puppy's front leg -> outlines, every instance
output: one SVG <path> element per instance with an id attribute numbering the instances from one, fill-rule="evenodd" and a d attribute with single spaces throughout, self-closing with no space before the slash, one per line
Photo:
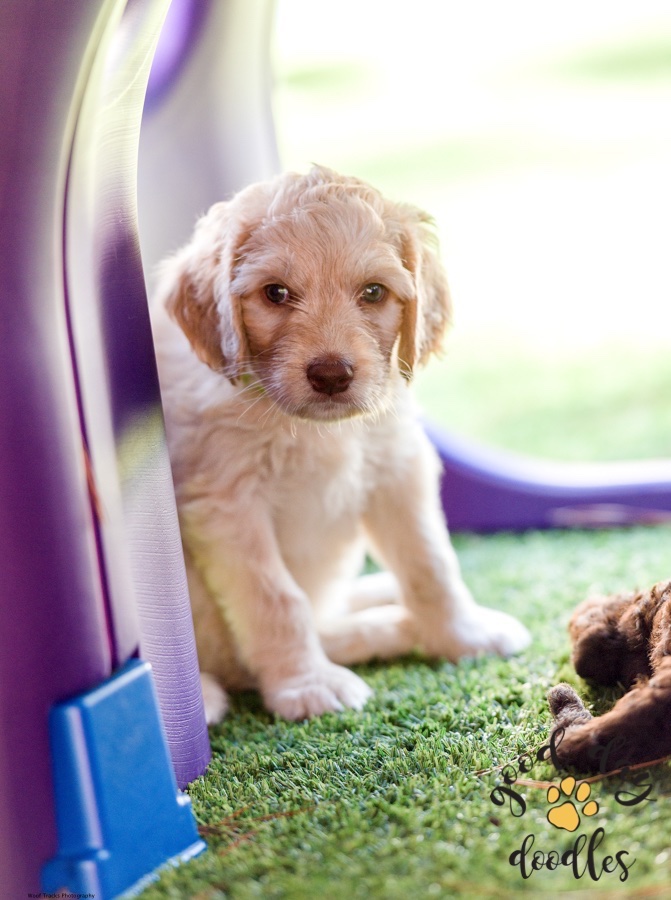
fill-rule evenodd
<path id="1" fill-rule="evenodd" d="M 529 633 L 517 620 L 502 612 L 477 605 L 462 578 L 457 558 L 451 543 L 439 501 L 439 462 L 434 450 L 419 426 L 412 426 L 396 440 L 394 458 L 387 460 L 383 481 L 371 495 L 365 519 L 370 538 L 382 559 L 399 580 L 405 605 L 413 614 L 422 649 L 430 655 L 454 660 L 483 653 L 512 654 L 524 648 L 530 641 Z"/>
<path id="2" fill-rule="evenodd" d="M 257 681 L 267 708 L 288 719 L 299 720 L 346 707 L 361 708 L 372 692 L 365 682 L 349 670 L 328 660 L 323 650 L 314 625 L 309 599 L 295 582 L 282 560 L 271 524 L 266 515 L 247 507 L 244 522 L 231 516 L 213 518 L 211 508 L 205 521 L 185 523 L 185 533 L 192 558 L 234 635 L 241 660 Z"/>

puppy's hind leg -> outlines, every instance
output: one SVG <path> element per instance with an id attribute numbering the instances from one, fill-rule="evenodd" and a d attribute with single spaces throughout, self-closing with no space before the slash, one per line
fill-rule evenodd
<path id="1" fill-rule="evenodd" d="M 419 643 L 418 635 L 413 616 L 405 607 L 392 603 L 362 609 L 322 622 L 318 627 L 319 638 L 325 653 L 332 662 L 346 666 L 370 661 L 374 659 L 389 659 L 405 655 L 413 651 Z"/>
<path id="2" fill-rule="evenodd" d="M 360 576 L 347 583 L 341 584 L 336 602 L 325 609 L 318 621 L 318 631 L 321 644 L 329 659 L 342 665 L 351 665 L 377 659 L 389 659 L 410 653 L 418 645 L 418 638 L 412 614 L 403 606 L 400 585 L 392 572 L 382 571 Z"/>
<path id="3" fill-rule="evenodd" d="M 402 603 L 401 589 L 397 579 L 391 572 L 381 571 L 360 576 L 352 581 L 344 600 L 344 607 L 346 611 L 351 613 L 375 607 Z"/>

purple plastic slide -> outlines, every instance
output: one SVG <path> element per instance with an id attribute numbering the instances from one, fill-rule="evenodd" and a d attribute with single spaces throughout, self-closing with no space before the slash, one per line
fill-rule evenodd
<path id="1" fill-rule="evenodd" d="M 629 526 L 637 524 L 656 524 L 671 521 L 671 460 L 579 464 L 557 463 L 519 455 L 485 446 L 429 423 L 425 427 L 443 462 L 442 502 L 451 529 L 481 532 L 575 527 L 582 528 Z"/>

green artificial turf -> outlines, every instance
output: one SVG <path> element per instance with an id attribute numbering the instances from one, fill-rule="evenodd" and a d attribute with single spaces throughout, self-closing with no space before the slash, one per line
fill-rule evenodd
<path id="1" fill-rule="evenodd" d="M 349 711 L 298 724 L 279 721 L 264 711 L 255 695 L 238 695 L 228 719 L 211 733 L 214 757 L 207 774 L 189 787 L 195 813 L 209 846 L 207 853 L 179 869 L 168 871 L 142 898 L 167 898 L 376 898 L 560 896 L 588 896 L 598 890 L 612 896 L 662 896 L 671 875 L 669 822 L 671 777 L 666 764 L 650 772 L 650 797 L 634 807 L 619 804 L 614 796 L 627 785 L 617 776 L 593 785 L 591 794 L 601 809 L 572 835 L 549 824 L 545 789 L 517 787 L 527 809 L 495 805 L 490 794 L 502 781 L 500 773 L 476 774 L 541 747 L 549 724 L 544 693 L 559 680 L 569 680 L 601 711 L 616 695 L 590 692 L 570 668 L 566 621 L 575 603 L 590 592 L 646 585 L 668 575 L 668 527 L 600 532 L 559 532 L 455 538 L 465 575 L 479 601 L 519 615 L 533 631 L 533 645 L 520 657 L 507 661 L 488 657 L 455 665 L 412 659 L 357 668 L 376 691 L 364 712 Z M 535 871 L 526 879 L 508 859 L 530 833 L 536 850 L 565 852 L 582 832 L 589 838 L 601 826 L 606 836 L 595 852 L 597 875 L 605 856 L 619 853 L 630 868 L 626 882 L 620 881 L 621 867 L 594 880 L 588 870 L 579 879 L 565 867 Z M 550 763 L 540 763 L 525 778 L 559 782 Z M 579 872 L 587 865 L 587 851 L 582 850 Z"/>

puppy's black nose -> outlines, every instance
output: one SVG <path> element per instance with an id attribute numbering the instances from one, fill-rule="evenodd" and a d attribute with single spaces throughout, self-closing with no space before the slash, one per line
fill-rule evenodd
<path id="1" fill-rule="evenodd" d="M 330 395 L 345 392 L 353 380 L 354 374 L 353 367 L 345 360 L 335 357 L 326 357 L 313 361 L 307 368 L 307 378 L 316 392 Z"/>

